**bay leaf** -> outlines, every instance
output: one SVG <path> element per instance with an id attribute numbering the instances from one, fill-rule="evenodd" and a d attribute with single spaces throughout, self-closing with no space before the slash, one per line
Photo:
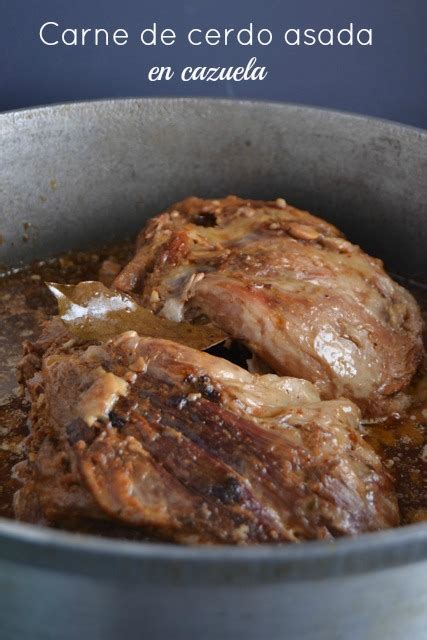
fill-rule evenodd
<path id="1" fill-rule="evenodd" d="M 80 339 L 85 340 L 98 340 L 103 341 L 132 329 L 142 336 L 168 339 L 200 350 L 204 350 L 225 340 L 228 336 L 211 324 L 196 325 L 185 322 L 175 322 L 154 314 L 149 310 L 139 304 L 128 295 L 118 291 L 111 290 L 101 283 L 96 281 L 86 281 L 75 285 L 52 283 L 46 283 L 49 289 L 57 300 L 60 317 L 70 332 Z"/>

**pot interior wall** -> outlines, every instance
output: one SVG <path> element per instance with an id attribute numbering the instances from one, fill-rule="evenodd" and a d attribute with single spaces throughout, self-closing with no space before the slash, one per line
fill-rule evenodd
<path id="1" fill-rule="evenodd" d="M 424 249 L 427 243 L 427 133 L 380 121 L 289 105 L 201 100 L 154 99 L 150 100 L 128 100 L 74 104 L 0 115 L 0 261 L 5 267 L 47 256 L 72 248 L 94 246 L 134 234 L 148 217 L 172 202 L 188 195 L 221 196 L 229 193 L 258 198 L 283 197 L 293 204 L 313 211 L 339 225 L 353 241 L 362 244 L 370 253 L 381 256 L 390 270 L 419 279 L 426 278 Z"/>

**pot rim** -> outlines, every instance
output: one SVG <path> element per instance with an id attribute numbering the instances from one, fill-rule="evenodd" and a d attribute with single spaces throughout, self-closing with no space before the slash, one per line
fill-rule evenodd
<path id="1" fill-rule="evenodd" d="M 374 572 L 427 560 L 427 522 L 420 523 L 336 540 L 332 542 L 314 541 L 298 544 L 238 546 L 188 546 L 158 542 L 145 542 L 101 537 L 90 534 L 79 534 L 0 518 L 0 561 L 57 571 L 100 578 L 140 580 L 142 570 L 156 582 L 160 579 L 166 582 L 171 572 L 175 581 L 189 576 L 199 584 L 216 582 L 221 584 L 236 580 L 247 585 L 252 583 L 319 579 Z"/>
<path id="2" fill-rule="evenodd" d="M 172 104 L 186 104 L 195 106 L 203 104 L 230 106 L 234 109 L 237 105 L 243 108 L 260 107 L 283 109 L 287 111 L 303 112 L 322 115 L 326 118 L 329 116 L 385 126 L 402 130 L 408 133 L 415 133 L 427 138 L 427 129 L 385 118 L 363 114 L 347 110 L 334 109 L 308 104 L 293 102 L 285 102 L 277 100 L 263 100 L 240 98 L 190 96 L 127 96 L 125 97 L 117 97 L 63 101 L 15 109 L 7 110 L 0 112 L 0 122 L 16 115 L 31 118 L 38 115 L 46 115 L 54 111 L 66 113 L 70 109 L 86 107 L 94 107 L 107 108 L 119 103 L 131 106 L 142 107 L 147 103 Z"/>

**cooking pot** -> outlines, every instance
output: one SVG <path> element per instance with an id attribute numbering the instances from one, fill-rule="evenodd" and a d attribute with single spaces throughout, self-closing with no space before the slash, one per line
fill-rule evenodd
<path id="1" fill-rule="evenodd" d="M 247 197 L 272 199 L 282 197 L 337 224 L 352 240 L 385 260 L 388 270 L 420 281 L 426 279 L 427 213 L 427 132 L 369 118 L 284 104 L 195 99 L 133 99 L 70 104 L 7 113 L 0 116 L 0 262 L 7 268 L 74 248 L 91 247 L 136 234 L 147 218 L 167 205 L 190 194 L 212 197 L 233 193 Z M 247 547 L 182 547 L 170 544 L 129 542 L 68 533 L 0 519 L 0 639 L 5 640 L 94 640 L 133 639 L 274 640 L 278 639 L 319 640 L 425 640 L 427 633 L 427 522 L 329 543 L 313 542 L 296 545 Z"/>

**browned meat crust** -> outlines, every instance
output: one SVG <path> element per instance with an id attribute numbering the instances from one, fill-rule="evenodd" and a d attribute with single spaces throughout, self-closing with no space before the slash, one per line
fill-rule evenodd
<path id="1" fill-rule="evenodd" d="M 411 380 L 423 357 L 421 314 L 412 296 L 385 273 L 382 262 L 365 254 L 360 248 L 348 242 L 336 228 L 321 219 L 287 205 L 282 199 L 272 202 L 251 201 L 230 196 L 222 200 L 186 199 L 150 221 L 139 236 L 135 256 L 114 281 L 115 287 L 141 296 L 144 304 L 156 312 L 175 320 L 207 317 L 232 336 L 242 341 L 279 374 L 295 376 L 313 381 L 324 399 L 346 397 L 355 401 L 367 416 L 385 415 L 404 407 L 408 399 L 402 392 Z"/>
<path id="2" fill-rule="evenodd" d="M 19 519 L 62 525 L 88 518 L 110 521 L 152 532 L 165 539 L 189 543 L 241 543 L 286 542 L 348 535 L 397 525 L 398 514 L 395 494 L 389 477 L 377 456 L 358 434 L 359 410 L 346 400 L 321 402 L 315 388 L 309 382 L 271 375 L 255 376 L 226 361 L 169 341 L 141 337 L 130 331 L 104 344 L 80 344 L 66 334 L 60 322 L 51 321 L 37 344 L 27 344 L 21 372 L 32 402 L 32 429 L 28 444 L 28 460 L 19 473 L 24 485 L 15 498 L 16 515 Z"/>

